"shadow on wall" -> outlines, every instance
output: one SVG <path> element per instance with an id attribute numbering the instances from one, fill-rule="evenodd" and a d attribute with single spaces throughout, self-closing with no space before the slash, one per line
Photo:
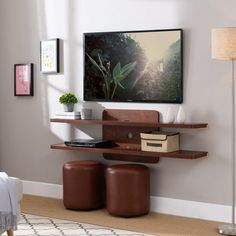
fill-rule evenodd
<path id="1" fill-rule="evenodd" d="M 38 14 L 39 36 L 43 41 L 52 38 L 60 38 L 60 73 L 56 74 L 41 74 L 39 75 L 41 83 L 41 96 L 40 94 L 42 104 L 43 120 L 44 126 L 50 128 L 50 136 L 53 135 L 50 139 L 55 141 L 56 136 L 58 142 L 65 139 L 79 138 L 78 137 L 84 138 L 86 136 L 96 138 L 101 137 L 101 127 L 79 127 L 79 130 L 67 124 L 66 134 L 61 133 L 61 125 L 51 125 L 49 120 L 54 114 L 62 109 L 62 106 L 59 104 L 58 99 L 62 94 L 69 91 L 74 93 L 81 99 L 83 98 L 77 95 L 78 93 L 83 94 L 83 80 L 80 72 L 77 66 L 75 66 L 79 60 L 83 45 L 77 40 L 78 36 L 78 30 L 76 27 L 76 21 L 74 20 L 76 16 L 76 1 L 62 1 L 59 7 L 63 7 L 63 13 L 55 13 L 55 6 L 52 2 L 38 0 L 37 3 Z M 93 112 L 93 118 L 101 118 L 104 107 L 98 103 L 90 102 L 79 102 L 75 109 L 86 108 L 91 108 Z M 57 22 L 52 18 L 59 17 L 61 18 L 54 27 L 50 28 L 52 22 Z M 50 13 L 54 13 L 56 15 L 51 15 Z M 63 21 L 64 24 L 60 25 Z M 55 26 L 56 30 L 53 30 Z"/>
<path id="2" fill-rule="evenodd" d="M 72 137 L 77 134 L 72 127 L 60 124 L 50 124 L 49 119 L 52 114 L 61 109 L 58 99 L 61 94 L 67 91 L 75 91 L 76 94 L 82 90 L 82 81 L 78 76 L 80 72 L 75 63 L 79 64 L 78 57 L 82 50 L 82 45 L 75 41 L 77 33 L 74 21 L 75 13 L 74 5 L 77 1 L 46 1 L 36 0 L 32 1 L 26 0 L 21 2 L 13 1 L 4 1 L 3 8 L 10 11 L 3 14 L 9 24 L 4 29 L 3 43 L 6 45 L 2 55 L 6 55 L 6 60 L 3 61 L 3 67 L 4 86 L 1 95 L 7 103 L 1 103 L 4 112 L 1 116 L 1 126 L 2 136 L 0 145 L 1 169 L 5 171 L 10 175 L 17 176 L 21 179 L 51 183 L 58 183 L 61 175 L 61 167 L 63 163 L 72 159 L 77 159 L 83 157 L 78 153 L 72 153 L 50 150 L 50 145 L 59 141 L 64 140 L 65 135 Z M 62 44 L 61 63 L 65 65 L 62 67 L 62 73 L 49 75 L 39 73 L 40 40 L 45 40 L 51 38 L 58 38 L 62 39 Z M 13 97 L 13 71 L 12 67 L 14 63 L 24 62 L 29 61 L 35 64 L 35 95 L 32 97 Z M 102 107 L 97 104 L 86 104 L 94 110 L 94 115 L 97 116 L 101 113 Z M 99 130 L 89 130 L 90 136 L 98 136 Z"/>

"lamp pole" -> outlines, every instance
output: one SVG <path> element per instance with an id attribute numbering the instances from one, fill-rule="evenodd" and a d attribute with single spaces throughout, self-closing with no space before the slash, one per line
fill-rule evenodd
<path id="1" fill-rule="evenodd" d="M 235 215 L 235 177 L 236 179 L 235 170 L 235 158 L 236 158 L 235 154 L 236 149 L 235 148 L 235 87 L 234 68 L 234 59 L 231 60 L 232 64 L 232 156 L 233 154 L 232 163 L 232 219 L 231 224 L 226 224 L 219 226 L 218 231 L 220 234 L 227 235 L 231 235 L 235 236 L 236 234 Z"/>
<path id="2" fill-rule="evenodd" d="M 232 178 L 233 182 L 232 187 L 232 222 L 234 229 L 235 227 L 235 176 L 236 178 L 235 173 L 235 94 L 234 71 L 234 59 L 232 59 L 232 130 L 232 150 L 233 155 L 232 172 Z"/>

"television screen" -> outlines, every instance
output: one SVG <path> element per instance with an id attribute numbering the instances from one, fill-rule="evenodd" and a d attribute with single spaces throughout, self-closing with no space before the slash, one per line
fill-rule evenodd
<path id="1" fill-rule="evenodd" d="M 167 30 L 137 31 L 117 32 L 106 32 L 84 33 L 84 101 L 91 101 L 128 102 L 144 102 L 167 103 L 182 103 L 183 99 L 182 82 L 183 84 L 183 50 L 182 29 L 169 29 Z"/>

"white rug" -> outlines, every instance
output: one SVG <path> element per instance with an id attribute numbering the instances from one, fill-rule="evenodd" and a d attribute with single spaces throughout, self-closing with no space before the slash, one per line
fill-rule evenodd
<path id="1" fill-rule="evenodd" d="M 53 218 L 37 216 L 33 215 L 25 214 L 21 214 L 21 218 L 18 224 L 18 230 L 14 232 L 15 236 L 69 236 L 114 236 L 112 235 L 119 236 L 149 236 L 149 234 L 145 234 L 129 231 L 100 226 L 96 225 L 81 223 L 76 222 L 72 221 L 62 220 Z M 5 232 L 3 235 L 7 235 Z"/>

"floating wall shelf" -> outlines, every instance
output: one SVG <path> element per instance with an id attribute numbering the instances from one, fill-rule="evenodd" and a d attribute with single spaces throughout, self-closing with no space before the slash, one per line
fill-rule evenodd
<path id="1" fill-rule="evenodd" d="M 164 152 L 151 152 L 141 151 L 141 145 L 140 132 L 149 132 L 159 128 L 170 128 L 191 129 L 206 128 L 208 124 L 206 123 L 191 123 L 177 124 L 173 123 L 171 124 L 159 123 L 159 114 L 157 111 L 143 110 L 126 110 L 108 109 L 103 111 L 103 119 L 89 120 L 54 119 L 50 119 L 51 122 L 64 123 L 75 125 L 102 125 L 103 129 L 103 139 L 110 140 L 114 142 L 114 147 L 100 148 L 95 148 L 75 147 L 67 146 L 63 143 L 50 145 L 52 149 L 67 150 L 71 150 L 84 152 L 103 153 L 104 158 L 112 160 L 133 161 L 138 162 L 155 163 L 159 161 L 159 157 L 164 157 L 186 159 L 194 159 L 203 157 L 208 155 L 206 151 L 195 151 L 179 150 L 179 151 L 163 153 Z"/>

